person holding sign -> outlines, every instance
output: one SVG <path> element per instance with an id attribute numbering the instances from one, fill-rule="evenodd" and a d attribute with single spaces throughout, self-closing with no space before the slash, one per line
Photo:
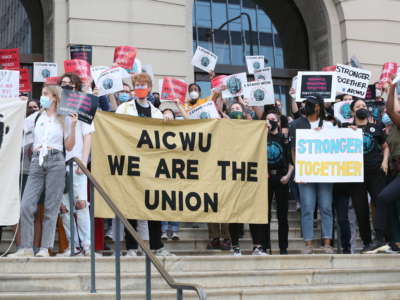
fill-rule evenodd
<path id="1" fill-rule="evenodd" d="M 56 226 L 56 222 L 62 198 L 65 182 L 65 161 L 64 150 L 71 151 L 75 144 L 75 130 L 78 116 L 75 114 L 68 118 L 64 118 L 56 114 L 60 99 L 60 88 L 52 86 L 43 87 L 40 103 L 43 111 L 39 112 L 32 116 L 35 120 L 32 125 L 33 137 L 33 152 L 29 175 L 23 195 L 21 206 L 21 249 L 8 257 L 20 257 L 33 256 L 34 218 L 38 202 L 43 190 L 45 190 L 45 212 L 42 237 L 40 250 L 35 255 L 39 257 L 49 257 L 48 249 L 53 247 Z"/>
<path id="2" fill-rule="evenodd" d="M 322 237 L 324 241 L 324 249 L 326 254 L 332 254 L 333 250 L 331 243 L 333 226 L 332 203 L 332 191 L 333 183 L 328 183 L 298 182 L 299 192 L 300 192 L 301 220 L 302 228 L 305 245 L 304 254 L 313 254 L 313 249 L 312 242 L 314 237 L 313 218 L 317 200 L 321 217 Z M 290 136 L 293 161 L 296 161 L 295 157 L 296 133 L 296 129 L 307 129 L 320 130 L 324 128 L 332 128 L 333 124 L 324 120 L 325 116 L 324 103 L 322 98 L 314 96 L 309 96 L 305 102 L 305 116 L 301 116 L 293 121 L 289 129 L 289 136 Z"/>
<path id="3" fill-rule="evenodd" d="M 386 180 L 386 176 L 388 169 L 389 149 L 385 137 L 384 131 L 378 126 L 369 122 L 370 113 L 364 100 L 359 99 L 353 101 L 350 106 L 354 119 L 353 123 L 344 123 L 343 127 L 361 128 L 363 132 L 364 169 L 364 182 L 360 183 L 350 183 L 349 188 L 357 218 L 361 238 L 364 244 L 363 252 L 369 252 L 371 240 L 370 209 L 367 192 L 371 197 L 371 204 L 377 207 L 378 211 L 377 200 L 378 196 L 385 186 Z"/>

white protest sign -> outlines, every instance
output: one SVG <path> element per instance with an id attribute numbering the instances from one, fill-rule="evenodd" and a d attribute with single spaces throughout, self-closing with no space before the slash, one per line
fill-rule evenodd
<path id="1" fill-rule="evenodd" d="M 188 112 L 190 120 L 191 119 L 218 119 L 221 117 L 220 116 L 213 101 L 207 101 L 207 102 L 198 106 L 197 106 Z"/>
<path id="2" fill-rule="evenodd" d="M 245 97 L 249 100 L 249 106 L 263 106 L 269 104 L 275 104 L 274 95 L 273 82 L 270 80 L 263 81 L 258 81 L 248 82 L 244 84 L 244 93 Z"/>
<path id="3" fill-rule="evenodd" d="M 0 70 L 0 98 L 15 98 L 19 97 L 19 71 L 11 70 Z"/>
<path id="4" fill-rule="evenodd" d="M 320 182 L 330 182 L 334 183 L 343 182 L 363 182 L 364 178 L 363 161 L 363 137 L 362 130 L 331 128 L 317 131 L 312 129 L 296 129 L 296 160 L 295 165 L 296 173 L 295 182 L 313 183 Z"/>
<path id="5" fill-rule="evenodd" d="M 340 102 L 336 102 L 334 105 L 334 117 L 339 121 L 342 123 L 349 123 L 353 122 L 353 118 L 352 113 L 350 106 L 350 105 L 352 101 L 342 101 Z"/>
<path id="6" fill-rule="evenodd" d="M 109 67 L 105 66 L 91 66 L 91 75 L 96 85 L 99 77 L 101 73 L 109 69 Z"/>
<path id="7" fill-rule="evenodd" d="M 217 61 L 218 58 L 215 54 L 208 50 L 202 47 L 198 46 L 194 55 L 192 59 L 191 64 L 196 67 L 207 72 L 214 71 Z"/>
<path id="8" fill-rule="evenodd" d="M 265 68 L 257 70 L 255 70 L 254 75 L 255 80 L 272 80 L 272 74 L 271 67 L 265 67 Z"/>
<path id="9" fill-rule="evenodd" d="M 49 77 L 56 77 L 58 73 L 58 70 L 57 63 L 45 62 L 34 62 L 34 69 L 33 82 L 45 82 L 45 79 Z"/>
<path id="10" fill-rule="evenodd" d="M 253 73 L 257 70 L 264 69 L 264 56 L 246 56 L 246 61 L 247 69 L 249 74 L 255 74 Z"/>
<path id="11" fill-rule="evenodd" d="M 345 65 L 340 65 L 340 64 L 336 66 L 337 80 L 337 92 L 344 94 L 348 94 L 357 97 L 361 98 L 365 98 L 367 91 L 370 79 L 371 79 L 371 72 L 367 70 L 360 69 Z"/>
<path id="12" fill-rule="evenodd" d="M 239 74 L 234 74 L 223 78 L 223 83 L 226 87 L 226 88 L 222 93 L 222 98 L 229 98 L 243 95 L 244 94 L 244 90 L 243 88 L 245 83 L 247 83 L 247 77 L 246 73 L 237 73 Z"/>
<path id="13" fill-rule="evenodd" d="M 98 81 L 96 85 L 99 89 L 99 95 L 101 96 L 115 93 L 116 92 L 123 90 L 123 83 L 120 68 L 113 68 L 108 70 L 101 73 L 98 79 Z"/>
<path id="14" fill-rule="evenodd" d="M 173 111 L 177 113 L 178 112 L 180 111 L 175 101 L 167 100 L 160 100 L 160 104 L 159 109 L 161 112 L 168 109 Z"/>
<path id="15" fill-rule="evenodd" d="M 298 72 L 296 86 L 296 96 L 295 98 L 297 102 L 300 102 L 311 96 L 318 96 L 324 99 L 324 102 L 334 102 L 336 97 L 336 72 Z"/>

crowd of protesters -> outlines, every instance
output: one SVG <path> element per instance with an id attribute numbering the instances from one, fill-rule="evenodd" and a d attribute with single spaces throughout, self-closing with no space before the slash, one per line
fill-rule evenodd
<path id="1" fill-rule="evenodd" d="M 351 100 L 351 113 L 354 118 L 353 123 L 341 123 L 333 117 L 333 103 L 326 103 L 318 97 L 310 96 L 303 102 L 296 102 L 294 89 L 290 91 L 291 113 L 287 116 L 283 115 L 281 101 L 261 107 L 250 107 L 246 98 L 223 99 L 221 94 L 226 87 L 222 85 L 212 89 L 211 95 L 203 95 L 200 86 L 194 82 L 188 86 L 188 99 L 183 106 L 178 99 L 168 103 L 160 101 L 160 94 L 154 91 L 151 77 L 145 73 L 139 73 L 124 81 L 122 90 L 114 94 L 99 97 L 99 109 L 127 115 L 168 120 L 187 119 L 189 111 L 210 100 L 214 103 L 221 118 L 249 120 L 264 120 L 268 129 L 267 149 L 268 171 L 268 216 L 271 220 L 272 202 L 276 202 L 280 254 L 287 254 L 289 249 L 288 236 L 289 229 L 288 214 L 290 196 L 298 200 L 301 218 L 301 229 L 305 244 L 303 254 L 311 254 L 315 252 L 313 241 L 320 238 L 314 235 L 315 213 L 319 214 L 321 223 L 322 252 L 329 254 L 334 253 L 333 242 L 334 223 L 336 218 L 340 234 L 341 253 L 352 253 L 349 208 L 354 207 L 360 236 L 363 243 L 361 253 L 396 252 L 400 250 L 400 203 L 396 197 L 400 189 L 400 133 L 400 112 L 395 110 L 396 97 L 394 84 L 385 89 L 387 100 L 377 113 L 372 114 L 365 101 L 348 95 L 339 95 L 337 101 Z M 65 117 L 56 115 L 62 89 L 87 92 L 97 95 L 98 91 L 93 82 L 84 82 L 75 74 L 67 73 L 62 75 L 58 85 L 44 85 L 40 101 L 27 99 L 27 115 L 24 128 L 24 138 L 33 140 L 30 146 L 23 148 L 21 217 L 17 235 L 17 252 L 8 256 L 19 257 L 33 256 L 48 257 L 54 244 L 58 216 L 67 240 L 67 245 L 58 255 L 68 256 L 72 254 L 89 255 L 91 247 L 90 230 L 90 221 L 87 178 L 75 163 L 73 167 L 73 184 L 74 204 L 71 208 L 66 188 L 66 161 L 73 157 L 79 158 L 86 166 L 90 166 L 91 141 L 95 128 L 79 120 L 75 114 Z M 368 135 L 368 144 L 364 142 L 364 183 L 303 183 L 294 181 L 295 149 L 296 129 L 308 129 L 319 130 L 334 127 L 362 129 L 364 136 Z M 141 220 L 128 220 L 155 253 L 160 256 L 173 255 L 164 246 L 165 240 L 179 241 L 179 223 Z M 234 256 L 241 256 L 240 240 L 243 235 L 243 224 L 214 224 L 208 224 L 209 242 L 206 249 L 232 250 Z M 270 224 L 249 224 L 253 247 L 252 255 L 268 255 L 271 251 Z M 140 254 L 136 240 L 125 230 L 127 256 L 136 256 Z M 71 249 L 70 214 L 72 209 L 75 216 L 74 225 L 75 249 Z M 116 223 L 109 220 L 99 226 L 114 228 Z M 210 72 L 210 80 L 216 75 Z M 276 147 L 283 150 L 276 153 Z"/>

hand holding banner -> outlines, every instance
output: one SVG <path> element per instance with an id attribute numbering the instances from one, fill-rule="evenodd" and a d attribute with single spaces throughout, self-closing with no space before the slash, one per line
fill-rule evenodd
<path id="1" fill-rule="evenodd" d="M 134 47 L 128 46 L 120 46 L 115 48 L 114 53 L 114 63 L 123 68 L 129 70 L 133 67 L 137 51 L 138 50 Z"/>
<path id="2" fill-rule="evenodd" d="M 198 68 L 207 72 L 214 71 L 217 61 L 218 57 L 215 54 L 208 50 L 202 47 L 198 46 L 196 51 L 192 59 L 192 65 Z"/>
<path id="3" fill-rule="evenodd" d="M 264 60 L 264 56 L 246 56 L 246 63 L 248 71 L 249 74 L 253 74 L 258 70 L 264 69 L 265 62 Z"/>
<path id="4" fill-rule="evenodd" d="M 34 62 L 34 77 L 33 81 L 36 82 L 45 82 L 45 79 L 49 77 L 53 77 L 57 76 L 58 72 L 57 64 L 56 63 L 42 62 Z"/>
<path id="5" fill-rule="evenodd" d="M 164 77 L 163 80 L 161 93 L 160 98 L 162 100 L 173 100 L 177 98 L 179 98 L 181 104 L 184 104 L 188 86 L 184 81 L 177 79 L 169 77 Z"/>
<path id="6" fill-rule="evenodd" d="M 90 76 L 90 66 L 88 62 L 84 60 L 77 59 L 74 59 L 70 60 L 65 60 L 64 63 L 64 68 L 65 72 L 73 73 L 79 76 L 82 81 L 86 81 Z"/>
<path id="7" fill-rule="evenodd" d="M 304 100 L 310 96 L 320 96 L 326 102 L 334 102 L 336 97 L 336 72 L 299 72 L 297 78 L 296 97 L 296 101 L 300 102 Z"/>
<path id="8" fill-rule="evenodd" d="M 6 69 L 11 69 L 15 70 L 20 68 L 20 63 L 19 50 L 18 48 L 15 48 L 11 49 L 0 49 L 0 66 Z"/>
<path id="9" fill-rule="evenodd" d="M 244 93 L 245 97 L 249 100 L 249 106 L 263 106 L 269 104 L 275 104 L 275 99 L 273 85 L 272 81 L 267 80 L 265 81 L 258 81 L 248 82 L 244 84 Z"/>
<path id="10" fill-rule="evenodd" d="M 57 113 L 63 115 L 69 115 L 72 113 L 78 113 L 78 119 L 86 123 L 91 124 L 96 112 L 98 105 L 98 97 L 91 94 L 87 94 L 79 92 L 63 89 L 60 102 L 57 109 Z"/>

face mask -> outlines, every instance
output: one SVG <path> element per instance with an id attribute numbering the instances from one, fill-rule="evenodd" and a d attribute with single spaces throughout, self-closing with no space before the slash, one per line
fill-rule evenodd
<path id="1" fill-rule="evenodd" d="M 382 122 L 386 125 L 390 125 L 393 124 L 393 123 L 388 114 L 384 113 L 386 114 L 383 114 L 382 118 Z"/>
<path id="2" fill-rule="evenodd" d="M 122 103 L 126 102 L 132 99 L 131 95 L 128 93 L 120 93 L 118 96 L 118 100 Z"/>
<path id="3" fill-rule="evenodd" d="M 66 85 L 62 86 L 63 89 L 68 90 L 73 90 L 74 88 L 74 87 L 69 85 Z"/>
<path id="4" fill-rule="evenodd" d="M 270 131 L 273 131 L 278 128 L 278 122 L 274 120 L 269 120 L 269 124 L 270 122 L 271 127 Z"/>
<path id="5" fill-rule="evenodd" d="M 197 100 L 199 97 L 199 93 L 196 91 L 192 91 L 189 93 L 189 97 L 193 100 Z"/>
<path id="6" fill-rule="evenodd" d="M 315 104 L 308 102 L 305 105 L 305 115 L 308 116 L 313 115 L 315 112 Z"/>
<path id="7" fill-rule="evenodd" d="M 135 89 L 135 95 L 140 99 L 145 99 L 147 97 L 148 93 L 148 89 L 146 88 L 143 89 L 143 88 L 139 89 Z"/>
<path id="8" fill-rule="evenodd" d="M 369 113 L 369 111 L 367 109 L 363 108 L 362 109 L 358 109 L 356 112 L 356 118 L 362 120 L 366 119 L 368 117 Z"/>
<path id="9" fill-rule="evenodd" d="M 243 112 L 237 111 L 233 111 L 229 113 L 229 117 L 232 119 L 243 119 Z"/>
<path id="10" fill-rule="evenodd" d="M 47 96 L 41 96 L 40 99 L 40 104 L 42 108 L 46 109 L 50 108 L 51 104 L 52 104 L 52 100 Z"/>

